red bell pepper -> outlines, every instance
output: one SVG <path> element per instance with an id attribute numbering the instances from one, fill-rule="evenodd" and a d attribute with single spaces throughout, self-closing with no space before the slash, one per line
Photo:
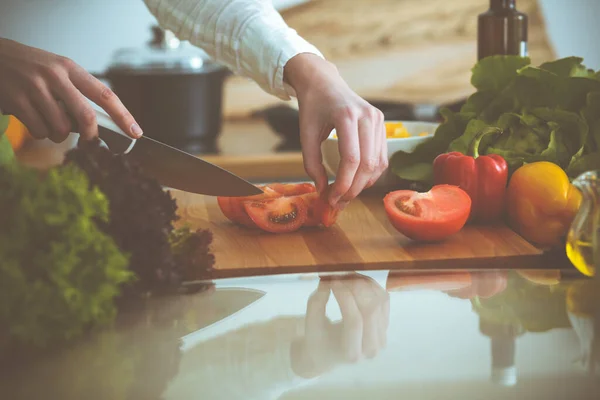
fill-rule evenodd
<path id="1" fill-rule="evenodd" d="M 499 128 L 486 128 L 475 137 L 469 145 L 468 154 L 457 152 L 452 152 L 439 155 L 433 162 L 433 172 L 435 184 L 447 184 L 459 186 L 471 197 L 472 205 L 469 221 L 492 222 L 500 219 L 504 210 L 508 178 L 508 167 L 504 158 L 499 155 L 493 154 L 479 157 L 478 148 L 482 138 L 486 135 L 492 133 L 502 133 Z"/>

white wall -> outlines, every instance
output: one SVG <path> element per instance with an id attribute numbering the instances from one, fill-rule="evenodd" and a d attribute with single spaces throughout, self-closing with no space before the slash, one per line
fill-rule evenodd
<path id="1" fill-rule="evenodd" d="M 156 21 L 147 9 L 143 0 L 0 0 L 0 36 L 15 40 L 72 58 L 85 68 L 93 72 L 100 72 L 106 68 L 112 53 L 116 48 L 142 45 L 151 38 L 150 26 Z"/>
<path id="2" fill-rule="evenodd" d="M 100 72 L 106 68 L 113 50 L 121 47 L 140 46 L 150 39 L 150 27 L 155 21 L 142 0 L 0 0 L 0 35 L 73 58 L 81 65 L 92 72 Z M 559 57 L 574 55 L 583 56 L 589 68 L 600 69 L 600 25 L 596 22 L 600 15 L 600 0 L 540 0 L 543 12 L 548 22 L 548 31 Z M 279 8 L 293 5 L 303 0 L 274 0 L 274 4 Z M 481 0 L 484 9 L 487 0 Z"/>
<path id="3" fill-rule="evenodd" d="M 108 65 L 112 52 L 118 48 L 144 45 L 151 37 L 150 27 L 157 22 L 147 8 L 143 0 L 0 0 L 0 36 L 11 39 L 69 57 L 92 72 L 102 72 Z M 307 1 L 305 0 L 272 0 L 275 7 L 280 10 Z"/>
<path id="4" fill-rule="evenodd" d="M 600 0 L 539 0 L 542 12 L 546 20 L 549 36 L 559 58 L 570 56 L 579 56 L 584 58 L 585 65 L 596 70 L 600 70 L 600 22 Z"/>

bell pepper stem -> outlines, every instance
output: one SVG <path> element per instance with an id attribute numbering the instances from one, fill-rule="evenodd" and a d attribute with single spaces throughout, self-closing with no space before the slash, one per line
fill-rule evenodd
<path id="1" fill-rule="evenodd" d="M 480 143 L 483 137 L 489 134 L 502 134 L 502 129 L 495 127 L 486 127 L 479 132 L 475 136 L 471 142 L 468 149 L 468 155 L 474 158 L 479 157 L 479 149 Z"/>

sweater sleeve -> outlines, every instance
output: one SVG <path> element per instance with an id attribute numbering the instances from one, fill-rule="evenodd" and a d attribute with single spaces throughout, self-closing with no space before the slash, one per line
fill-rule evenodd
<path id="1" fill-rule="evenodd" d="M 288 100 L 296 95 L 293 89 L 283 81 L 284 67 L 289 60 L 300 53 L 311 53 L 323 58 L 322 53 L 314 46 L 299 36 L 296 31 L 289 27 L 274 7 L 271 0 L 144 0 L 149 10 L 156 18 L 162 28 L 170 30 L 181 40 L 186 40 L 208 53 L 215 61 L 224 65 L 239 75 L 251 78 L 265 91 L 284 100 Z"/>

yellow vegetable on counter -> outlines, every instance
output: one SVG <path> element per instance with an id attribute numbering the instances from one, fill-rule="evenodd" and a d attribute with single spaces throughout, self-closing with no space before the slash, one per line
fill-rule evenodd
<path id="1" fill-rule="evenodd" d="M 19 120 L 15 117 L 11 115 L 9 118 L 9 124 L 5 132 L 6 135 L 12 147 L 15 152 L 21 148 L 30 136 L 27 127 Z"/>
<path id="2" fill-rule="evenodd" d="M 507 207 L 510 223 L 513 229 L 526 239 L 536 244 L 544 246 L 554 246 L 561 245 L 579 208 L 582 199 L 581 192 L 571 184 L 567 175 L 558 165 L 550 162 L 535 162 L 521 167 L 515 171 L 510 180 L 507 195 Z"/>
<path id="3" fill-rule="evenodd" d="M 386 138 L 390 139 L 405 138 L 409 138 L 415 136 L 408 131 L 402 122 L 385 122 L 386 134 Z M 424 131 L 417 134 L 416 136 L 422 137 L 431 135 L 429 132 Z M 332 137 L 337 139 L 337 135 L 335 133 Z"/>

